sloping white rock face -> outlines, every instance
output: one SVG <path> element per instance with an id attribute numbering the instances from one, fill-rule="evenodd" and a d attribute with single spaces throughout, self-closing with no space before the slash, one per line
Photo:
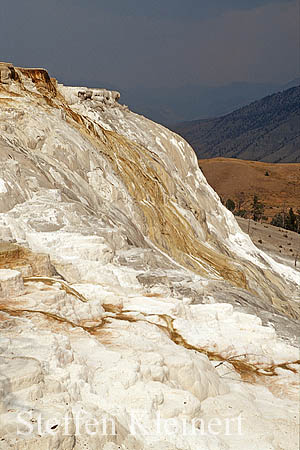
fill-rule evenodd
<path id="1" fill-rule="evenodd" d="M 200 171 L 193 150 L 177 135 L 118 104 L 119 94 L 102 89 L 72 88 L 59 85 L 44 70 L 16 68 L 0 63 L 0 237 L 7 242 L 12 240 L 30 250 L 10 250 L 9 243 L 0 250 L 0 401 L 0 449 L 143 449 L 147 450 L 254 449 L 298 449 L 298 350 L 292 345 L 296 340 L 299 297 L 299 273 L 276 263 L 257 249 L 237 225 L 234 218 L 222 205 Z M 42 258 L 35 253 L 49 254 L 52 268 Z"/>

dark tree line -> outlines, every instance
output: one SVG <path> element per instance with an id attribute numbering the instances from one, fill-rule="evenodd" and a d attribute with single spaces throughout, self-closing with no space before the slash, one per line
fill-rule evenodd
<path id="1" fill-rule="evenodd" d="M 292 231 L 296 231 L 294 232 L 300 233 L 300 210 L 299 210 L 295 213 L 291 207 L 288 212 L 288 213 L 283 212 L 276 214 L 273 218 L 271 222 L 271 226 L 272 225 L 286 229 Z"/>
<path id="2" fill-rule="evenodd" d="M 263 217 L 265 206 L 262 202 L 260 202 L 257 195 L 255 194 L 253 198 L 253 200 L 251 206 L 252 219 L 255 221 L 258 221 L 262 219 Z"/>
<path id="3" fill-rule="evenodd" d="M 239 196 L 238 201 L 236 202 L 229 198 L 225 202 L 221 199 L 223 204 L 234 214 L 241 217 L 250 218 L 257 222 L 263 220 L 268 220 L 264 215 L 265 205 L 259 199 L 257 194 L 254 195 L 252 201 L 250 210 L 242 209 L 242 206 L 246 197 L 242 191 Z M 300 208 L 295 213 L 292 207 L 288 212 L 283 211 L 278 213 L 274 216 L 271 221 L 271 225 L 295 232 L 300 233 Z"/>
<path id="4" fill-rule="evenodd" d="M 231 198 L 230 200 L 230 198 L 226 200 L 225 205 L 228 209 L 236 215 L 239 216 L 244 217 L 249 216 L 249 211 L 242 209 L 242 206 L 245 200 L 245 196 L 243 192 L 241 192 L 238 200 L 236 204 Z M 265 206 L 262 202 L 259 201 L 257 194 L 255 194 L 252 201 L 251 206 L 251 212 L 250 210 L 251 217 L 254 221 L 258 221 L 262 219 L 263 219 L 263 217 Z M 225 202 L 221 199 L 223 203 Z"/>

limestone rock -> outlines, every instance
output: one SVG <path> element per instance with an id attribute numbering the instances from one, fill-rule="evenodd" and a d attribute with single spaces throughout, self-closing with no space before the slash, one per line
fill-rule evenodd
<path id="1" fill-rule="evenodd" d="M 8 84 L 17 77 L 16 76 L 15 70 L 13 65 L 9 63 L 6 63 L 0 62 L 0 83 L 7 84 Z"/>
<path id="2" fill-rule="evenodd" d="M 21 295 L 24 291 L 24 286 L 22 277 L 20 272 L 15 270 L 5 269 L 0 269 L 0 298 L 4 298 L 15 297 Z"/>
<path id="3" fill-rule="evenodd" d="M 5 269 L 16 269 L 21 272 L 23 277 L 34 276 L 50 276 L 55 274 L 55 269 L 51 265 L 49 255 L 40 253 L 32 253 L 28 248 L 9 242 L 0 242 L 0 268 Z"/>

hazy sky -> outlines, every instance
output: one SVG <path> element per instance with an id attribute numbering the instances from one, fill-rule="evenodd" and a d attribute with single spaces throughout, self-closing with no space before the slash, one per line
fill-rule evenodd
<path id="1" fill-rule="evenodd" d="M 299 18 L 298 1 L 282 0 L 1 0 L 0 11 L 0 60 L 8 61 L 20 66 L 47 68 L 51 75 L 63 80 L 108 83 L 117 87 L 147 86 L 154 87 L 178 87 L 190 84 L 223 84 L 238 81 L 285 83 L 299 75 Z"/>

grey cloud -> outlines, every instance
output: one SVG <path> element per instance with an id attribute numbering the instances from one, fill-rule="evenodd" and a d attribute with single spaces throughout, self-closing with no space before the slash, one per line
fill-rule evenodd
<path id="1" fill-rule="evenodd" d="M 227 11 L 238 10 L 249 10 L 272 3 L 287 4 L 293 0 L 200 0 L 153 0 L 149 1 L 143 0 L 112 0 L 108 1 L 104 0 L 64 0 L 64 3 L 69 2 L 70 6 L 75 4 L 78 6 L 83 4 L 85 9 L 92 8 L 92 10 L 104 11 L 111 13 L 115 16 L 148 17 L 172 19 L 178 19 L 181 21 L 197 21 L 220 15 Z"/>
<path id="2" fill-rule="evenodd" d="M 297 74 L 297 38 L 298 28 L 296 3 L 288 1 L 256 0 L 205 1 L 197 0 L 172 0 L 144 2 L 135 0 L 88 1 L 70 0 L 42 2 L 37 0 L 17 2 L 2 1 L 0 16 L 0 59 L 9 60 L 18 65 L 47 67 L 53 76 L 69 81 L 82 80 L 108 83 L 117 87 L 141 85 L 174 87 L 182 85 L 208 83 L 223 84 L 234 80 L 257 81 L 286 81 Z"/>

